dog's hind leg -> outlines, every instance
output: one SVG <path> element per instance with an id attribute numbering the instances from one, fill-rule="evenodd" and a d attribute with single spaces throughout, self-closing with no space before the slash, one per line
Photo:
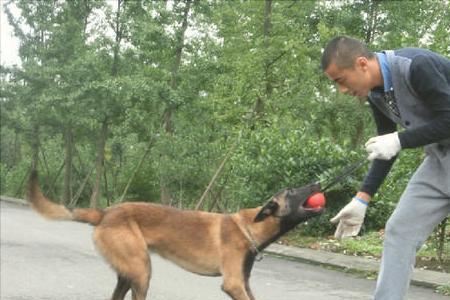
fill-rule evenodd
<path id="1" fill-rule="evenodd" d="M 126 226 L 108 227 L 99 226 L 94 229 L 94 241 L 99 251 L 103 256 L 111 265 L 119 275 L 119 279 L 113 294 L 113 300 L 122 300 L 128 290 L 131 288 L 133 300 L 145 300 L 148 290 L 151 273 L 151 268 L 150 259 L 146 243 L 136 223 L 132 222 L 128 222 Z"/>
<path id="2" fill-rule="evenodd" d="M 114 300 L 117 292 L 117 300 L 123 300 L 130 287 L 132 291 L 132 300 L 145 300 L 148 291 L 151 272 L 150 260 L 147 252 L 145 256 L 130 257 L 127 262 L 126 271 L 121 274 L 112 298 Z"/>
<path id="3" fill-rule="evenodd" d="M 130 280 L 120 275 L 118 275 L 118 279 L 116 287 L 113 293 L 112 300 L 122 300 L 126 297 L 125 296 L 130 289 L 131 287 Z"/>
<path id="4" fill-rule="evenodd" d="M 138 259 L 130 259 L 134 262 L 129 264 L 129 268 L 126 273 L 123 273 L 123 275 L 119 275 L 118 284 L 117 282 L 116 288 L 113 294 L 112 300 L 123 300 L 126 294 L 131 287 L 132 293 L 132 300 L 145 300 L 148 291 L 149 283 L 151 272 L 150 265 L 150 261 L 147 254 L 147 259 L 142 260 Z"/>
<path id="5" fill-rule="evenodd" d="M 133 266 L 135 269 L 131 277 L 132 300 L 145 300 L 148 290 L 149 286 L 149 282 L 151 274 L 150 265 L 150 260 L 147 253 L 147 262 L 143 261 L 141 265 L 133 264 Z"/>

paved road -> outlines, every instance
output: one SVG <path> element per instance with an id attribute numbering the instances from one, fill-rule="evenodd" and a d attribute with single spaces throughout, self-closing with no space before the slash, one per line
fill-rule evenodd
<path id="1" fill-rule="evenodd" d="M 26 207 L 8 203 L 1 201 L 1 275 L 0 298 L 4 300 L 37 300 L 108 299 L 115 283 L 115 275 L 95 251 L 90 237 L 92 230 L 89 225 L 70 222 L 51 222 L 43 219 Z M 350 300 L 369 299 L 375 284 L 373 280 L 360 279 L 344 273 L 329 270 L 316 266 L 266 256 L 263 261 L 256 263 L 252 274 L 251 285 L 257 300 L 281 299 L 288 300 L 310 299 L 319 300 Z M 230 300 L 220 291 L 221 279 L 217 277 L 203 277 L 189 273 L 163 260 L 157 256 L 152 256 L 153 274 L 149 299 L 158 300 Z M 441 296 L 426 288 L 412 287 L 408 299 L 448 300 L 448 297 Z"/>

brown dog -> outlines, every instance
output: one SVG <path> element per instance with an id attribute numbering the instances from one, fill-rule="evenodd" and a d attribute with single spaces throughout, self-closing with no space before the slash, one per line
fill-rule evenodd
<path id="1" fill-rule="evenodd" d="M 177 264 L 188 271 L 207 276 L 223 276 L 222 288 L 233 300 L 255 300 L 248 285 L 250 274 L 256 255 L 272 242 L 301 222 L 318 215 L 322 212 L 322 208 L 312 209 L 303 206 L 308 196 L 321 189 L 318 183 L 299 188 L 281 190 L 262 207 L 241 210 L 233 214 L 223 214 L 180 210 L 170 207 L 149 203 L 129 202 L 116 205 L 104 210 L 90 209 L 70 209 L 50 201 L 40 191 L 36 172 L 32 172 L 29 182 L 28 199 L 34 209 L 47 218 L 54 220 L 70 220 L 91 223 L 94 227 L 93 239 L 97 248 L 118 274 L 118 281 L 112 296 L 112 300 L 122 300 L 131 288 L 133 300 L 144 300 L 147 294 L 151 272 L 151 265 L 148 251 L 153 250 L 161 256 Z"/>

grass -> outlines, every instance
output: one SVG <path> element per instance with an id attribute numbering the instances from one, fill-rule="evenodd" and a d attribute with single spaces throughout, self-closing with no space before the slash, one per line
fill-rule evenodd
<path id="1" fill-rule="evenodd" d="M 443 295 L 450 296 L 450 284 L 445 284 L 447 285 L 444 285 L 437 287 L 436 292 L 441 294 Z"/>
<path id="2" fill-rule="evenodd" d="M 301 232 L 294 231 L 284 237 L 281 241 L 284 244 L 301 247 L 340 253 L 356 256 L 369 256 L 377 258 L 381 257 L 382 249 L 382 238 L 379 233 L 373 232 L 360 237 L 350 238 L 349 239 L 337 240 L 331 237 L 326 238 L 322 237 L 311 237 L 302 235 Z"/>
<path id="3" fill-rule="evenodd" d="M 380 258 L 382 253 L 384 235 L 383 231 L 377 232 L 370 232 L 360 236 L 339 240 L 334 239 L 334 237 L 313 237 L 303 235 L 301 231 L 297 230 L 294 230 L 281 239 L 281 243 L 294 246 L 340 253 L 356 256 L 370 256 L 376 258 Z M 420 260 L 438 260 L 438 254 L 435 243 L 431 238 L 430 240 L 426 242 L 418 252 L 416 257 Z M 445 267 L 449 267 L 449 269 L 445 271 L 450 272 L 450 255 L 444 255 L 444 264 L 446 263 Z M 450 240 L 444 244 L 444 249 L 450 249 Z"/>

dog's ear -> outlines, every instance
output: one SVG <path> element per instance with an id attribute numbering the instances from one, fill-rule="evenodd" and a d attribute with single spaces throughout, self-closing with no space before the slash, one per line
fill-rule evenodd
<path id="1" fill-rule="evenodd" d="M 273 199 L 272 199 L 264 205 L 255 217 L 254 222 L 259 222 L 263 220 L 267 217 L 275 213 L 279 207 L 279 204 Z"/>

